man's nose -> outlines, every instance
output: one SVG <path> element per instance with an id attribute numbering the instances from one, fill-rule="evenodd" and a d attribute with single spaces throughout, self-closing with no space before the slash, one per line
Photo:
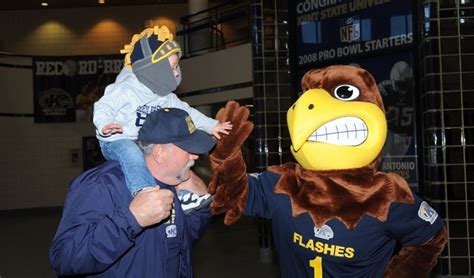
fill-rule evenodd
<path id="1" fill-rule="evenodd" d="M 194 154 L 190 154 L 190 159 L 193 160 L 197 160 L 198 159 L 198 155 Z"/>

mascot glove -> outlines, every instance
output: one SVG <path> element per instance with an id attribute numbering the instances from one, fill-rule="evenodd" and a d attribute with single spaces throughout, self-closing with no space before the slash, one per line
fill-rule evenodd
<path id="1" fill-rule="evenodd" d="M 229 135 L 223 135 L 221 139 L 217 141 L 216 147 L 210 156 L 212 174 L 208 190 L 213 195 L 213 201 L 211 204 L 211 213 L 216 214 L 226 212 L 224 223 L 229 225 L 238 220 L 243 212 L 248 193 L 248 180 L 246 172 L 246 166 L 241 151 L 241 147 L 243 143 L 252 131 L 254 124 L 248 121 L 249 111 L 246 107 L 241 107 L 236 101 L 229 101 L 224 108 L 220 109 L 215 118 L 220 122 L 230 121 L 233 127 Z"/>
<path id="2" fill-rule="evenodd" d="M 249 109 L 245 107 L 241 107 L 236 101 L 229 101 L 224 108 L 221 108 L 216 115 L 216 118 L 220 123 L 230 121 L 233 125 L 232 129 L 228 135 L 223 134 L 221 139 L 217 141 L 216 146 L 210 157 L 215 160 L 223 160 L 236 153 L 239 152 L 242 145 L 252 131 L 253 129 L 253 123 L 247 120 L 249 116 Z"/>
<path id="3" fill-rule="evenodd" d="M 436 265 L 437 259 L 443 250 L 448 240 L 448 234 L 446 228 L 444 228 L 424 243 L 418 246 L 405 246 L 391 259 L 384 273 L 384 278 L 409 278 L 413 277 L 424 278 L 428 278 L 430 274 L 430 270 Z"/>

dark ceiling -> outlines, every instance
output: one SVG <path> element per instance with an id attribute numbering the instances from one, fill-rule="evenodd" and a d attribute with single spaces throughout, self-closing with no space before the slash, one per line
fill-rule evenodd
<path id="1" fill-rule="evenodd" d="M 140 5 L 159 4 L 168 4 L 187 3 L 189 0 L 105 0 L 105 4 L 99 4 L 97 0 L 16 0 L 10 0 L 8 1 L 1 1 L 3 2 L 0 6 L 0 10 L 6 11 L 7 10 L 20 10 L 43 9 L 66 8 L 95 7 L 114 6 Z M 48 2 L 48 7 L 42 7 L 41 4 L 43 2 Z"/>

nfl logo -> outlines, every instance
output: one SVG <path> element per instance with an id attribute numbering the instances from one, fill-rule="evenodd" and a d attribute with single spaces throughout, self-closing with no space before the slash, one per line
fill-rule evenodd
<path id="1" fill-rule="evenodd" d="M 358 18 L 359 17 L 351 17 L 344 20 L 341 20 L 340 33 L 340 38 L 341 42 L 345 42 L 349 43 L 354 41 L 358 41 L 360 38 L 360 22 Z"/>

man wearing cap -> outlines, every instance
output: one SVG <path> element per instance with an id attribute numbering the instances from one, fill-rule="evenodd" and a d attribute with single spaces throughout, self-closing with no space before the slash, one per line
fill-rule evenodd
<path id="1" fill-rule="evenodd" d="M 49 251 L 50 262 L 57 275 L 82 275 L 89 277 L 192 277 L 191 251 L 192 244 L 200 237 L 211 217 L 207 206 L 186 215 L 180 206 L 175 187 L 189 178 L 191 167 L 200 154 L 208 152 L 216 143 L 208 134 L 196 129 L 188 113 L 176 108 L 165 108 L 149 114 L 138 136 L 138 143 L 144 154 L 147 166 L 155 179 L 157 186 L 149 189 L 142 190 L 133 198 L 126 187 L 124 175 L 118 163 L 113 160 L 80 175 L 70 184 L 61 221 Z"/>

